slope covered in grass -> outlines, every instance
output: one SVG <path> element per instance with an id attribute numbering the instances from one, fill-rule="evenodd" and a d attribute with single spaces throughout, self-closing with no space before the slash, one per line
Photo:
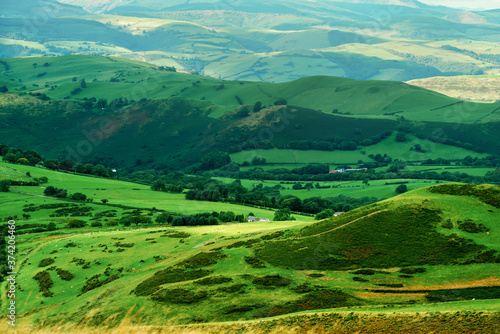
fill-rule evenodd
<path id="1" fill-rule="evenodd" d="M 487 249 L 484 244 L 493 245 L 497 244 L 498 211 L 500 192 L 497 185 L 481 188 L 470 185 L 470 192 L 464 192 L 459 185 L 442 185 L 430 188 L 430 193 L 435 194 L 445 193 L 451 196 L 429 195 L 427 189 L 416 190 L 395 198 L 352 211 L 347 214 L 329 219 L 306 228 L 299 233 L 297 238 L 284 241 L 272 242 L 263 246 L 257 251 L 258 257 L 275 265 L 304 269 L 334 270 L 361 267 L 381 268 L 417 265 L 456 264 L 479 261 Z M 480 233 L 464 233 L 459 225 L 468 220 L 475 225 L 483 224 L 486 228 Z M 493 262 L 498 260 L 497 246 L 490 255 Z M 475 194 L 484 202 L 482 206 L 472 204 L 477 202 Z M 445 222 L 452 227 L 447 231 Z M 286 258 L 278 255 L 287 253 Z"/>
<path id="2" fill-rule="evenodd" d="M 444 310 L 442 305 L 428 304 L 447 301 L 446 310 L 464 310 L 459 301 L 474 295 L 480 301 L 474 306 L 476 310 L 491 310 L 496 300 L 499 241 L 498 224 L 498 187 L 451 184 L 416 190 L 392 199 L 355 210 L 341 216 L 312 224 L 306 221 L 284 222 L 266 222 L 193 227 L 118 226 L 86 227 L 78 230 L 65 227 L 65 221 L 72 217 L 50 217 L 55 210 L 42 205 L 70 202 L 18 193 L 3 193 L 1 216 L 19 214 L 26 208 L 41 208 L 30 212 L 30 220 L 19 219 L 18 250 L 18 298 L 27 302 L 19 304 L 18 312 L 24 324 L 42 323 L 46 326 L 65 326 L 88 317 L 89 312 L 94 315 L 89 325 L 95 326 L 117 324 L 126 316 L 145 325 L 185 324 L 202 322 L 252 319 L 314 310 L 378 312 L 381 305 L 404 310 Z M 163 197 L 155 204 L 143 187 L 118 181 L 87 178 L 20 166 L 35 176 L 47 176 L 50 184 L 84 192 L 94 191 L 113 200 L 108 204 L 123 204 L 147 207 L 153 205 L 169 210 L 169 200 Z M 78 217 L 87 220 L 106 210 L 113 209 L 118 217 L 131 209 L 86 203 L 91 209 L 92 217 Z M 34 224 L 39 226 L 56 221 L 56 231 L 32 230 L 34 226 L 20 226 Z M 205 210 L 203 203 L 191 202 L 194 210 Z M 37 194 L 41 190 L 30 191 L 24 187 L 11 190 Z M 487 228 L 471 234 L 472 225 Z M 135 192 L 138 198 L 131 202 Z"/>

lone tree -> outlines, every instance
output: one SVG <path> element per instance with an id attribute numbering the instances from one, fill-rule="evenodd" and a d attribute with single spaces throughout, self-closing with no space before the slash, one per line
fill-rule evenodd
<path id="1" fill-rule="evenodd" d="M 87 86 L 85 79 L 82 79 L 81 82 L 81 88 L 86 88 Z"/>
<path id="2" fill-rule="evenodd" d="M 253 112 L 259 112 L 262 108 L 262 102 L 260 101 L 258 101 L 254 104 L 253 108 Z"/>
<path id="3" fill-rule="evenodd" d="M 396 189 L 396 193 L 400 194 L 404 193 L 408 191 L 407 186 L 408 185 L 403 184 L 399 185 Z"/>
<path id="4" fill-rule="evenodd" d="M 405 133 L 403 132 L 398 132 L 398 133 L 395 138 L 397 142 L 406 142 L 407 139 Z"/>
<path id="5" fill-rule="evenodd" d="M 0 181 L 0 192 L 9 192 L 10 187 L 11 183 L 11 181 L 9 180 L 4 180 Z"/>

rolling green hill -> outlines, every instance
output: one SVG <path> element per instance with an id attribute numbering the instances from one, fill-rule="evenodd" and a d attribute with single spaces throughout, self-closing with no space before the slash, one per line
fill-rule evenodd
<path id="1" fill-rule="evenodd" d="M 389 81 L 361 81 L 335 77 L 317 76 L 280 84 L 220 80 L 183 73 L 165 71 L 146 63 L 116 58 L 81 56 L 1 59 L 0 82 L 9 92 L 0 95 L 2 131 L 2 140 L 7 144 L 26 149 L 34 149 L 51 158 L 66 158 L 129 169 L 134 168 L 179 169 L 195 163 L 205 154 L 214 149 L 234 153 L 235 162 L 251 161 L 257 151 L 250 149 L 271 148 L 283 150 L 285 156 L 288 149 L 313 150 L 333 142 L 348 143 L 345 149 L 310 152 L 309 156 L 294 163 L 356 163 L 360 160 L 371 161 L 367 156 L 392 152 L 391 158 L 410 161 L 421 161 L 431 158 L 462 159 L 467 156 L 485 157 L 477 150 L 492 154 L 499 154 L 498 104 L 465 102 L 407 84 Z M 397 131 L 409 132 L 405 144 L 394 151 L 395 136 L 377 145 L 384 133 Z M 410 150 L 417 144 L 424 146 L 424 151 L 418 154 Z M 288 160 L 271 159 L 273 163 L 290 162 L 293 157 L 289 154 Z M 261 111 L 253 111 L 257 101 L 262 103 Z M 272 151 L 257 153 L 267 157 Z"/>
<path id="2" fill-rule="evenodd" d="M 402 316 L 401 312 L 425 312 L 433 329 L 433 311 L 469 311 L 471 317 L 477 317 L 476 311 L 484 311 L 482 321 L 471 326 L 487 326 L 498 302 L 499 217 L 500 193 L 499 186 L 451 184 L 424 188 L 320 222 L 266 222 L 197 227 L 145 226 L 141 228 L 104 226 L 72 229 L 64 226 L 72 217 L 54 218 L 58 203 L 92 208 L 91 215 L 77 219 L 107 222 L 106 214 L 126 215 L 127 207 L 111 206 L 118 204 L 149 207 L 153 204 L 144 187 L 118 181 L 87 178 L 22 166 L 34 176 L 49 176 L 49 185 L 65 185 L 73 191 L 90 191 L 97 185 L 98 197 L 111 197 L 109 204 L 81 203 L 34 196 L 19 187 L 1 195 L 2 207 L 1 216 L 31 213 L 30 219 L 17 219 L 17 300 L 24 300 L 18 306 L 19 325 L 68 328 L 83 320 L 89 326 L 113 326 L 134 323 L 157 326 L 180 324 L 205 323 L 207 332 L 214 321 L 245 320 L 265 318 L 297 312 L 301 317 L 317 309 L 337 317 L 349 311 L 361 318 L 350 326 L 377 326 L 361 320 L 365 313 L 384 314 L 383 307 L 396 312 L 393 316 Z M 57 229 L 51 231 L 35 230 L 54 221 Z M 180 209 L 167 200 L 162 209 Z M 382 321 L 388 327 L 395 325 L 387 319 Z M 153 219 L 159 214 L 151 210 Z M 317 325 L 326 326 L 322 319 Z"/>

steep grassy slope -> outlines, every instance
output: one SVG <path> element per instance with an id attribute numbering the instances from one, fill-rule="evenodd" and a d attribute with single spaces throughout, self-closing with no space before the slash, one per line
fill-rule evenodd
<path id="1" fill-rule="evenodd" d="M 272 243 L 263 247 L 258 254 L 271 263 L 305 269 L 345 269 L 358 266 L 379 268 L 412 265 L 475 262 L 474 257 L 483 248 L 473 243 L 495 245 L 495 234 L 485 233 L 476 236 L 456 229 L 465 220 L 470 220 L 477 224 L 484 224 L 489 228 L 494 229 L 498 218 L 495 213 L 498 209 L 500 189 L 496 187 L 484 187 L 444 185 L 407 194 L 396 200 L 388 200 L 314 225 L 301 231 L 298 240 Z M 477 207 L 465 210 L 465 202 L 474 203 L 478 198 L 483 202 L 497 209 L 489 209 Z M 449 232 L 441 228 L 448 219 L 453 224 Z M 286 253 L 290 256 L 279 258 L 279 253 Z M 441 197 L 442 192 L 450 197 Z M 428 196 L 427 190 L 433 194 Z M 499 249 L 494 246 L 495 251 Z"/>
<path id="2" fill-rule="evenodd" d="M 500 190 L 494 186 L 474 186 L 454 184 L 416 190 L 390 200 L 355 210 L 347 214 L 313 224 L 305 222 L 234 224 L 207 227 L 175 228 L 170 227 L 154 228 L 85 229 L 78 232 L 61 227 L 53 232 L 31 233 L 18 236 L 18 300 L 27 301 L 19 305 L 20 322 L 58 326 L 84 319 L 88 325 L 118 324 L 124 317 L 144 325 L 153 325 L 251 319 L 312 310 L 380 312 L 379 306 L 398 307 L 398 311 L 456 311 L 464 309 L 463 300 L 475 298 L 478 304 L 465 306 L 470 310 L 493 310 L 498 302 L 498 272 Z M 31 222 L 47 221 L 42 211 L 37 211 Z M 41 199 L 23 197 L 19 203 L 24 205 Z M 472 225 L 483 228 L 479 233 L 471 233 Z M 8 194 L 12 201 L 20 194 Z M 20 219 L 18 227 L 26 223 Z M 2 215 L 11 213 L 2 210 Z"/>

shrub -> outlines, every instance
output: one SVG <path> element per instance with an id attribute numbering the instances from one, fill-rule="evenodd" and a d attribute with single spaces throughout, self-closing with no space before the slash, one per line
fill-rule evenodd
<path id="1" fill-rule="evenodd" d="M 200 268 L 216 264 L 220 259 L 227 257 L 227 256 L 219 251 L 217 252 L 203 252 L 195 255 L 175 265 L 179 267 L 189 268 L 193 269 Z"/>
<path id="2" fill-rule="evenodd" d="M 352 274 L 359 275 L 373 275 L 375 274 L 375 270 L 369 269 L 362 269 L 358 270 L 354 272 L 352 272 Z"/>
<path id="3" fill-rule="evenodd" d="M 85 221 L 77 219 L 72 219 L 68 221 L 67 225 L 71 228 L 79 228 L 84 227 L 88 224 Z"/>
<path id="4" fill-rule="evenodd" d="M 62 280 L 68 281 L 72 280 L 75 276 L 71 273 L 68 271 L 58 268 L 57 267 L 56 271 L 59 276 Z"/>
<path id="5" fill-rule="evenodd" d="M 407 274 L 412 275 L 418 273 L 422 273 L 426 272 L 426 268 L 420 267 L 416 267 L 412 268 L 402 268 L 398 271 L 404 274 Z"/>
<path id="6" fill-rule="evenodd" d="M 85 194 L 78 192 L 76 193 L 75 193 L 70 196 L 71 198 L 71 199 L 79 201 L 84 201 L 88 198 L 87 197 Z"/>
<path id="7" fill-rule="evenodd" d="M 455 226 L 454 225 L 451 220 L 452 219 L 447 219 L 446 221 L 441 223 L 441 226 L 446 229 L 451 229 Z"/>
<path id="8" fill-rule="evenodd" d="M 53 293 L 49 290 L 53 283 L 52 278 L 51 280 L 50 273 L 46 270 L 36 274 L 33 278 L 33 279 L 37 280 L 40 287 L 40 292 L 42 292 L 45 297 L 52 297 Z"/>
<path id="9" fill-rule="evenodd" d="M 232 278 L 228 277 L 218 276 L 220 277 L 209 277 L 198 280 L 194 282 L 195 284 L 202 285 L 215 285 L 220 284 L 227 283 L 232 281 Z"/>
<path id="10" fill-rule="evenodd" d="M 302 294 L 310 292 L 315 290 L 316 289 L 310 286 L 310 285 L 306 283 L 303 283 L 293 288 L 291 288 L 291 290 L 297 293 Z"/>
<path id="11" fill-rule="evenodd" d="M 130 248 L 134 246 L 134 243 L 122 244 L 124 243 L 117 242 L 113 245 L 116 247 L 121 247 Z"/>
<path id="12" fill-rule="evenodd" d="M 191 271 L 187 271 L 182 269 L 170 267 L 166 269 L 156 272 L 153 276 L 145 280 L 138 285 L 134 291 L 137 296 L 145 296 L 150 295 L 157 291 L 161 285 L 165 284 L 174 283 L 193 280 L 201 278 L 210 275 L 211 271 L 202 269 Z"/>
<path id="13" fill-rule="evenodd" d="M 250 240 L 242 241 L 238 241 L 232 244 L 227 246 L 228 249 L 237 248 L 245 246 L 250 246 L 253 244 L 258 243 L 262 240 L 256 239 L 248 239 Z"/>
<path id="14" fill-rule="evenodd" d="M 470 219 L 469 219 L 462 223 L 459 223 L 458 227 L 459 229 L 469 233 L 475 233 L 488 232 L 490 228 L 488 228 L 482 224 L 476 224 Z"/>
<path id="15" fill-rule="evenodd" d="M 281 287 L 290 285 L 293 281 L 287 278 L 283 277 L 279 275 L 265 275 L 267 276 L 260 277 L 253 280 L 252 283 L 259 285 L 268 286 L 272 286 Z"/>
<path id="16" fill-rule="evenodd" d="M 323 277 L 326 275 L 319 273 L 310 273 L 312 274 L 308 274 L 307 276 L 313 278 L 318 278 Z"/>
<path id="17" fill-rule="evenodd" d="M 235 293 L 243 291 L 243 289 L 248 285 L 241 283 L 237 283 L 239 284 L 235 284 L 225 287 L 221 287 L 217 289 L 217 291 L 225 293 Z"/>
<path id="18" fill-rule="evenodd" d="M 356 276 L 352 278 L 354 280 L 352 281 L 364 282 L 368 282 L 370 281 L 362 277 L 358 277 Z"/>
<path id="19" fill-rule="evenodd" d="M 276 231 L 278 232 L 274 232 L 274 233 L 262 236 L 261 237 L 262 240 L 269 240 L 276 239 L 281 237 L 286 233 L 283 231 Z"/>
<path id="20" fill-rule="evenodd" d="M 11 181 L 9 180 L 3 180 L 1 181 L 0 182 L 0 192 L 9 192 L 11 184 Z"/>
<path id="21" fill-rule="evenodd" d="M 169 303 L 180 304 L 191 304 L 199 301 L 207 297 L 207 291 L 201 291 L 196 293 L 192 291 L 184 289 L 173 289 L 169 290 L 165 289 L 162 289 L 150 297 L 156 301 Z"/>
<path id="22" fill-rule="evenodd" d="M 161 237 L 178 238 L 185 239 L 183 238 L 188 238 L 192 235 L 186 232 L 178 231 L 167 231 L 169 232 L 165 232 Z"/>
<path id="23" fill-rule="evenodd" d="M 404 193 L 408 191 L 407 185 L 403 184 L 399 185 L 396 189 L 396 193 L 400 194 Z"/>
<path id="24" fill-rule="evenodd" d="M 38 267 L 45 267 L 55 262 L 55 260 L 51 258 L 46 258 L 42 260 L 41 260 L 39 264 L 38 263 Z"/>
<path id="25" fill-rule="evenodd" d="M 83 286 L 81 294 L 85 294 L 84 293 L 102 286 L 120 278 L 121 277 L 117 274 L 111 276 L 102 281 L 98 281 L 101 274 L 97 274 L 92 277 L 86 281 L 85 285 Z"/>
<path id="26" fill-rule="evenodd" d="M 295 312 L 310 310 L 333 308 L 348 306 L 360 305 L 362 301 L 340 290 L 332 290 L 322 289 L 307 294 L 295 301 L 276 306 L 268 310 L 268 316 L 275 316 Z"/>
<path id="27" fill-rule="evenodd" d="M 266 268 L 266 267 L 263 261 L 255 257 L 249 256 L 245 256 L 244 258 L 245 262 L 249 264 L 252 268 Z"/>

